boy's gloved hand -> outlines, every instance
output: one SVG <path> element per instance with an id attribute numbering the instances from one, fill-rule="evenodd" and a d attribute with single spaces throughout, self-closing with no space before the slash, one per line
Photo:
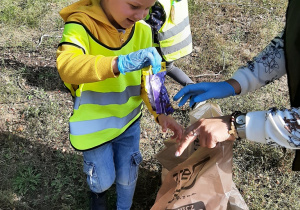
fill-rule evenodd
<path id="1" fill-rule="evenodd" d="M 150 47 L 150 48 L 143 49 L 135 52 L 133 52 L 127 55 L 119 55 L 117 61 L 118 69 L 123 75 L 124 73 L 139 70 L 150 65 L 152 65 L 152 70 L 154 75 L 155 74 L 161 70 L 161 64 L 162 58 L 154 47 Z"/>
<path id="2" fill-rule="evenodd" d="M 190 107 L 195 103 L 204 101 L 213 98 L 218 99 L 236 95 L 235 94 L 235 91 L 233 87 L 228 83 L 224 81 L 222 82 L 205 82 L 194 84 L 188 85 L 183 88 L 174 96 L 173 100 L 176 101 L 180 98 L 182 97 L 182 98 L 177 106 L 181 106 L 185 104 L 188 99 L 190 99 Z"/>

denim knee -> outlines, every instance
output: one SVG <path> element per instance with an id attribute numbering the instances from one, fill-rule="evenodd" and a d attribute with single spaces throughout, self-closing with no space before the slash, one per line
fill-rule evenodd
<path id="1" fill-rule="evenodd" d="M 86 161 L 84 161 L 84 165 L 83 170 L 84 172 L 87 176 L 87 182 L 90 188 L 90 190 L 96 193 L 100 193 L 105 191 L 111 187 L 114 182 L 115 178 L 115 174 L 111 172 L 111 176 L 101 177 L 98 174 L 96 169 L 96 165 L 94 163 Z"/>
<path id="2" fill-rule="evenodd" d="M 142 156 L 140 152 L 136 152 L 132 154 L 131 157 L 130 169 L 129 174 L 125 174 L 125 173 L 118 175 L 117 178 L 116 182 L 121 185 L 125 186 L 128 185 L 133 185 L 131 184 L 137 181 L 138 173 L 139 166 L 143 159 L 142 160 Z"/>

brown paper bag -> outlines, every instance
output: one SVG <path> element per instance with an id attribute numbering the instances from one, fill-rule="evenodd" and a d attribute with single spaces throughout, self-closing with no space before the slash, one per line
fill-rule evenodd
<path id="1" fill-rule="evenodd" d="M 176 142 L 177 141 L 172 139 L 168 139 L 164 141 L 164 143 L 165 147 L 156 155 L 156 157 L 163 167 L 163 173 L 167 173 L 165 169 L 170 170 L 187 159 L 193 152 L 197 150 L 199 146 L 199 142 L 197 139 L 188 146 L 184 151 L 181 156 L 177 157 L 175 157 L 175 153 L 177 148 Z M 197 120 L 201 118 L 207 118 L 221 116 L 222 114 L 220 107 L 216 104 L 210 103 L 205 103 L 196 109 L 192 110 L 189 114 L 190 120 L 190 124 L 193 124 Z"/>
<path id="2" fill-rule="evenodd" d="M 207 148 L 200 148 L 196 151 L 185 161 L 174 168 L 167 174 L 157 195 L 156 201 L 151 210 L 174 209 L 216 209 L 227 209 L 227 205 L 232 187 L 232 142 L 227 141 L 220 144 L 215 148 L 211 149 Z"/>
<path id="3" fill-rule="evenodd" d="M 157 195 L 156 201 L 151 210 L 176 209 L 180 210 L 187 209 L 216 209 L 239 210 L 247 210 L 248 208 L 241 195 L 232 180 L 232 146 L 233 142 L 226 142 L 220 143 L 217 147 L 212 149 L 206 148 L 201 148 L 196 144 L 191 144 L 179 158 L 175 158 L 176 145 L 176 141 L 168 139 L 165 143 L 165 148 L 160 152 L 156 156 L 163 166 L 162 173 L 162 185 Z M 192 124 L 198 119 L 204 117 L 206 118 L 219 116 L 223 114 L 217 104 L 206 103 L 190 113 L 190 120 Z"/>
<path id="4" fill-rule="evenodd" d="M 228 203 L 227 210 L 247 210 L 249 209 L 242 196 L 238 190 L 233 181 L 232 184 L 232 190 L 231 190 L 229 199 Z"/>

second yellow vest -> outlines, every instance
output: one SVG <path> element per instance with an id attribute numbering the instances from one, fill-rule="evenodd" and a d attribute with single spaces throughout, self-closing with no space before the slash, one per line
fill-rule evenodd
<path id="1" fill-rule="evenodd" d="M 158 38 L 162 55 L 166 61 L 173 61 L 191 53 L 192 51 L 192 39 L 189 20 L 188 5 L 188 0 L 159 0 L 159 2 L 163 7 L 166 14 L 166 20 L 161 28 L 158 33 Z M 171 16 L 171 9 L 173 6 L 173 13 L 174 11 L 173 22 Z"/>

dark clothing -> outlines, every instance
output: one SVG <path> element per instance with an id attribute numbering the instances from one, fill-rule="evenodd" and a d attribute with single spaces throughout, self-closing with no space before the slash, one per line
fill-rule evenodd
<path id="1" fill-rule="evenodd" d="M 286 63 L 288 79 L 290 98 L 292 107 L 300 107 L 300 0 L 290 0 L 289 5 L 287 11 L 286 19 L 285 40 Z"/>
<path id="2" fill-rule="evenodd" d="M 166 67 L 167 75 L 183 86 L 185 86 L 189 84 L 194 84 L 194 82 L 179 68 L 172 63 L 174 62 L 166 62 Z"/>
<path id="3" fill-rule="evenodd" d="M 154 43 L 159 44 L 158 36 L 158 32 L 163 25 L 166 19 L 166 15 L 162 6 L 159 2 L 156 2 L 154 6 L 152 6 L 149 12 L 149 16 L 147 17 L 145 21 L 151 26 L 152 30 L 152 34 L 154 42 Z"/>
<path id="4" fill-rule="evenodd" d="M 177 82 L 183 86 L 185 86 L 189 84 L 193 84 L 194 83 L 180 68 L 176 67 L 173 63 L 173 60 L 172 62 L 168 62 L 164 60 L 163 56 L 162 58 L 164 62 L 165 61 L 166 63 L 166 69 L 167 75 Z M 161 56 L 161 49 L 158 47 L 156 47 L 157 50 L 160 54 Z"/>
<path id="5" fill-rule="evenodd" d="M 290 0 L 286 15 L 285 41 L 286 69 L 288 78 L 288 82 L 290 98 L 291 106 L 294 107 L 300 107 L 300 0 Z M 293 171 L 300 171 L 300 150 L 296 150 L 296 155 L 293 164 Z"/>

